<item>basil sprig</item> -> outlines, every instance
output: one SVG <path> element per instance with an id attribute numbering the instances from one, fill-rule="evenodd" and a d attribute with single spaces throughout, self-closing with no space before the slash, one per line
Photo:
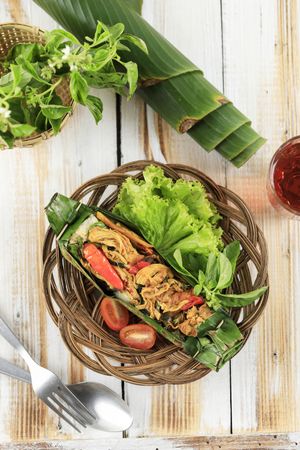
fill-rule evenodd
<path id="1" fill-rule="evenodd" d="M 208 255 L 205 272 L 199 270 L 197 280 L 184 266 L 184 260 L 179 249 L 174 252 L 174 257 L 177 264 L 176 270 L 194 286 L 194 293 L 198 295 L 202 294 L 206 299 L 207 305 L 216 311 L 221 308 L 242 307 L 249 305 L 262 296 L 268 287 L 262 287 L 250 292 L 235 294 L 227 294 L 222 292 L 231 286 L 235 274 L 237 261 L 240 254 L 240 246 L 239 241 L 233 241 L 225 247 L 223 251 L 218 253 L 211 253 Z"/>
<path id="2" fill-rule="evenodd" d="M 15 139 L 28 137 L 35 132 L 43 132 L 52 128 L 55 134 L 59 132 L 64 118 L 71 109 L 70 105 L 64 105 L 58 93 L 63 81 L 67 80 L 69 84 L 71 97 L 75 103 L 79 103 L 87 107 L 97 123 L 101 120 L 103 107 L 101 99 L 91 94 L 91 87 L 104 88 L 113 88 L 117 93 L 131 97 L 137 88 L 138 76 L 138 69 L 136 64 L 131 61 L 124 62 L 118 52 L 130 51 L 125 42 L 133 44 L 143 51 L 148 52 L 145 43 L 137 37 L 124 33 L 124 25 L 119 23 L 109 28 L 99 21 L 93 38 L 87 37 L 82 44 L 74 35 L 64 30 L 55 30 L 45 33 L 45 44 L 33 43 L 20 43 L 11 48 L 5 59 L 0 60 L 0 69 L 4 74 L 0 79 L 0 147 L 13 147 Z"/>

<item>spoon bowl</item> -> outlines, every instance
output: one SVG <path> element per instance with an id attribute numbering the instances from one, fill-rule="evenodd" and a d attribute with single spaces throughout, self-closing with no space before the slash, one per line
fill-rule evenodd
<path id="1" fill-rule="evenodd" d="M 133 419 L 127 405 L 123 399 L 113 391 L 105 386 L 97 382 L 83 382 L 75 384 L 69 385 L 67 386 L 73 393 L 87 408 L 97 419 L 91 426 L 96 429 L 104 431 L 117 432 L 127 430 L 132 425 Z"/>

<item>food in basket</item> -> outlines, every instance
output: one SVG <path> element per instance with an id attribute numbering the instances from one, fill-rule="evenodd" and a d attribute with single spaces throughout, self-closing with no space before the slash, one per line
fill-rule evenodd
<path id="1" fill-rule="evenodd" d="M 175 182 L 164 176 L 163 171 L 155 166 L 148 166 L 143 172 L 144 180 L 129 178 L 123 183 L 117 203 L 112 212 L 96 207 L 90 207 L 56 193 L 45 210 L 51 226 L 57 235 L 62 255 L 86 276 L 96 288 L 115 298 L 130 311 L 168 340 L 180 346 L 184 351 L 209 368 L 217 370 L 239 350 L 243 342 L 243 335 L 229 314 L 228 308 L 244 306 L 256 300 L 264 294 L 266 286 L 249 293 L 223 293 L 232 283 L 240 250 L 239 242 L 235 241 L 224 247 L 221 237 L 223 231 L 218 225 L 220 218 L 214 206 L 209 202 L 204 187 L 198 182 L 192 182 L 181 179 Z"/>

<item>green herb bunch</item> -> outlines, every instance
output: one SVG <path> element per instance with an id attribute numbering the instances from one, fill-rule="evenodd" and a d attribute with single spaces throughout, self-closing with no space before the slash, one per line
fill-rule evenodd
<path id="1" fill-rule="evenodd" d="M 74 102 L 87 106 L 97 123 L 101 120 L 103 107 L 102 102 L 99 98 L 90 94 L 90 89 L 94 87 L 101 88 L 113 88 L 116 92 L 129 98 L 133 95 L 137 87 L 138 77 L 138 67 L 133 61 L 123 61 L 118 52 L 130 51 L 126 45 L 126 41 L 132 43 L 147 53 L 146 44 L 137 37 L 124 33 L 124 25 L 119 23 L 109 28 L 99 21 L 93 38 L 86 37 L 85 42 L 81 43 L 73 34 L 63 30 L 55 30 L 45 33 L 45 44 L 34 43 L 18 44 L 14 46 L 4 60 L 0 61 L 0 71 L 4 73 L 0 79 L 0 147 L 13 147 L 15 139 L 28 137 L 35 132 L 43 132 L 52 128 L 55 134 L 59 133 L 64 116 L 71 111 L 71 105 L 64 105 L 58 93 L 58 89 L 62 82 L 67 79 L 71 96 Z"/>

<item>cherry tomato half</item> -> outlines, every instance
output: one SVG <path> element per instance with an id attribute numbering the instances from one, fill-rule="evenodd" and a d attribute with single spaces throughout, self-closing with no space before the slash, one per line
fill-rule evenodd
<path id="1" fill-rule="evenodd" d="M 127 325 L 129 321 L 129 313 L 127 309 L 116 300 L 109 297 L 104 297 L 100 305 L 100 312 L 106 325 L 112 330 L 119 331 Z"/>
<path id="2" fill-rule="evenodd" d="M 156 333 L 154 329 L 148 325 L 144 324 L 132 324 L 134 325 L 129 325 L 123 328 L 120 332 L 120 339 L 123 344 L 132 348 L 138 349 L 145 350 L 151 349 L 154 345 L 156 341 Z"/>

